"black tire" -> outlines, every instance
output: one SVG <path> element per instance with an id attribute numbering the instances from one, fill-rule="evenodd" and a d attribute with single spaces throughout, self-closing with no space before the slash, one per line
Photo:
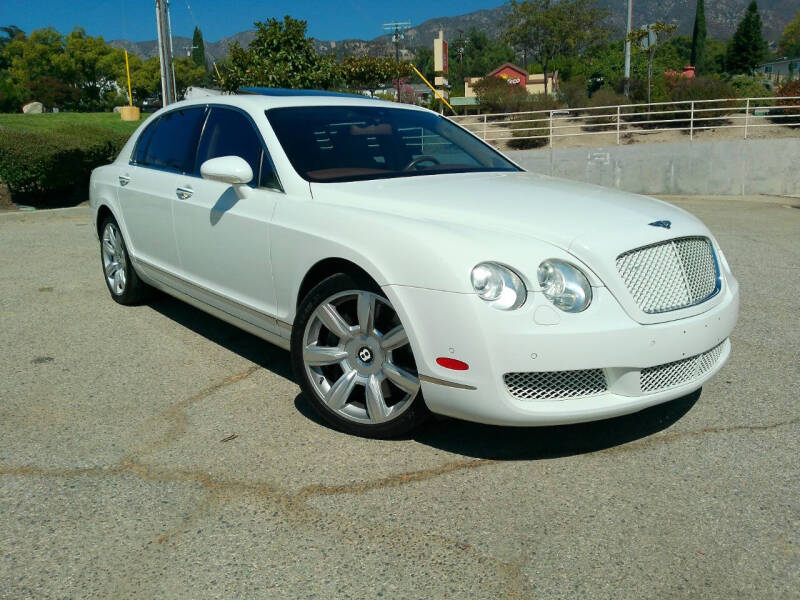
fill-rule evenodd
<path id="1" fill-rule="evenodd" d="M 327 278 L 313 288 L 301 302 L 294 322 L 291 339 L 291 359 L 293 371 L 303 393 L 317 414 L 326 422 L 336 429 L 351 434 L 363 437 L 385 439 L 402 436 L 423 424 L 431 415 L 425 403 L 420 389 L 402 412 L 390 420 L 379 423 L 366 423 L 356 422 L 342 416 L 329 407 L 322 399 L 310 380 L 303 357 L 306 329 L 317 308 L 326 300 L 337 294 L 353 291 L 365 291 L 379 296 L 388 302 L 385 295 L 375 283 L 366 277 L 347 274 L 337 274 Z M 405 350 L 416 370 L 409 344 Z"/>
<path id="2" fill-rule="evenodd" d="M 129 256 L 125 242 L 116 219 L 109 214 L 103 219 L 100 229 L 100 248 L 101 268 L 104 280 L 111 296 L 114 301 L 122 305 L 135 305 L 140 303 L 148 296 L 149 286 L 142 282 L 135 270 Z M 119 245 L 118 249 L 124 258 L 124 264 L 120 267 L 124 273 L 125 281 L 121 291 L 114 288 L 106 275 L 106 260 L 103 246 L 106 233 L 108 227 L 112 227 L 118 239 Z"/>

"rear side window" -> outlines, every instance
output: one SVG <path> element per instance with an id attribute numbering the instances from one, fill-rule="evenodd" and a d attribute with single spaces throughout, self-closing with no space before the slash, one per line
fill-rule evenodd
<path id="1" fill-rule="evenodd" d="M 242 114 L 235 110 L 213 107 L 205 126 L 198 150 L 196 168 L 198 174 L 202 163 L 210 159 L 225 156 L 237 156 L 242 158 L 250 165 L 254 175 L 253 185 L 275 188 L 279 187 L 269 156 L 264 153 L 261 140 L 250 121 Z"/>
<path id="2" fill-rule="evenodd" d="M 142 134 L 137 148 L 136 157 L 137 164 L 179 172 L 192 172 L 194 167 L 194 161 L 197 144 L 205 113 L 205 106 L 172 111 L 162 116 Z"/>

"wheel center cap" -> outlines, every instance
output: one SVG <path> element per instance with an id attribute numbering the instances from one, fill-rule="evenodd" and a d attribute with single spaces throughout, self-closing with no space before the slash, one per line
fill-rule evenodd
<path id="1" fill-rule="evenodd" d="M 358 356 L 363 363 L 367 364 L 371 363 L 373 359 L 373 353 L 368 347 L 364 346 L 358 350 Z"/>

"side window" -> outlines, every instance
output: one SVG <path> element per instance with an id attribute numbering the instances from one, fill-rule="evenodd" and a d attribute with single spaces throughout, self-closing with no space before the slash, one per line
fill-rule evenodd
<path id="1" fill-rule="evenodd" d="M 148 135 L 150 129 L 155 129 L 148 140 L 142 140 L 143 149 L 141 159 L 137 147 L 137 163 L 144 166 L 150 166 L 180 172 L 193 172 L 195 152 L 205 113 L 205 107 L 195 107 L 187 109 L 177 110 L 165 114 L 142 135 Z"/>
<path id="2" fill-rule="evenodd" d="M 134 162 L 138 164 L 144 164 L 146 152 L 158 124 L 158 119 L 156 119 L 146 128 L 138 138 L 134 155 Z"/>
<path id="3" fill-rule="evenodd" d="M 199 172 L 200 166 L 207 160 L 223 156 L 238 156 L 244 159 L 250 165 L 254 175 L 254 180 L 251 185 L 274 188 L 279 187 L 269 156 L 264 154 L 261 140 L 250 121 L 242 114 L 235 110 L 213 107 L 206 123 L 198 149 L 196 171 Z"/>

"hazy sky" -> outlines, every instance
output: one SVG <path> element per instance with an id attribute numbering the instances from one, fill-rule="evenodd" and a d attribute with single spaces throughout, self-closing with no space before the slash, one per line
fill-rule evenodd
<path id="1" fill-rule="evenodd" d="M 382 24 L 391 21 L 411 21 L 413 25 L 434 17 L 455 15 L 504 4 L 503 0 L 408 0 L 393 2 L 382 0 L 288 1 L 228 0 L 170 0 L 173 35 L 191 36 L 195 24 L 200 26 L 207 41 L 214 41 L 252 27 L 253 21 L 288 15 L 308 21 L 309 35 L 321 39 L 372 38 L 382 34 Z M 101 35 L 108 40 L 121 38 L 139 41 L 156 38 L 154 0 L 0 0 L 0 26 L 14 24 L 26 31 L 51 25 L 64 34 L 81 25 L 90 35 Z"/>

